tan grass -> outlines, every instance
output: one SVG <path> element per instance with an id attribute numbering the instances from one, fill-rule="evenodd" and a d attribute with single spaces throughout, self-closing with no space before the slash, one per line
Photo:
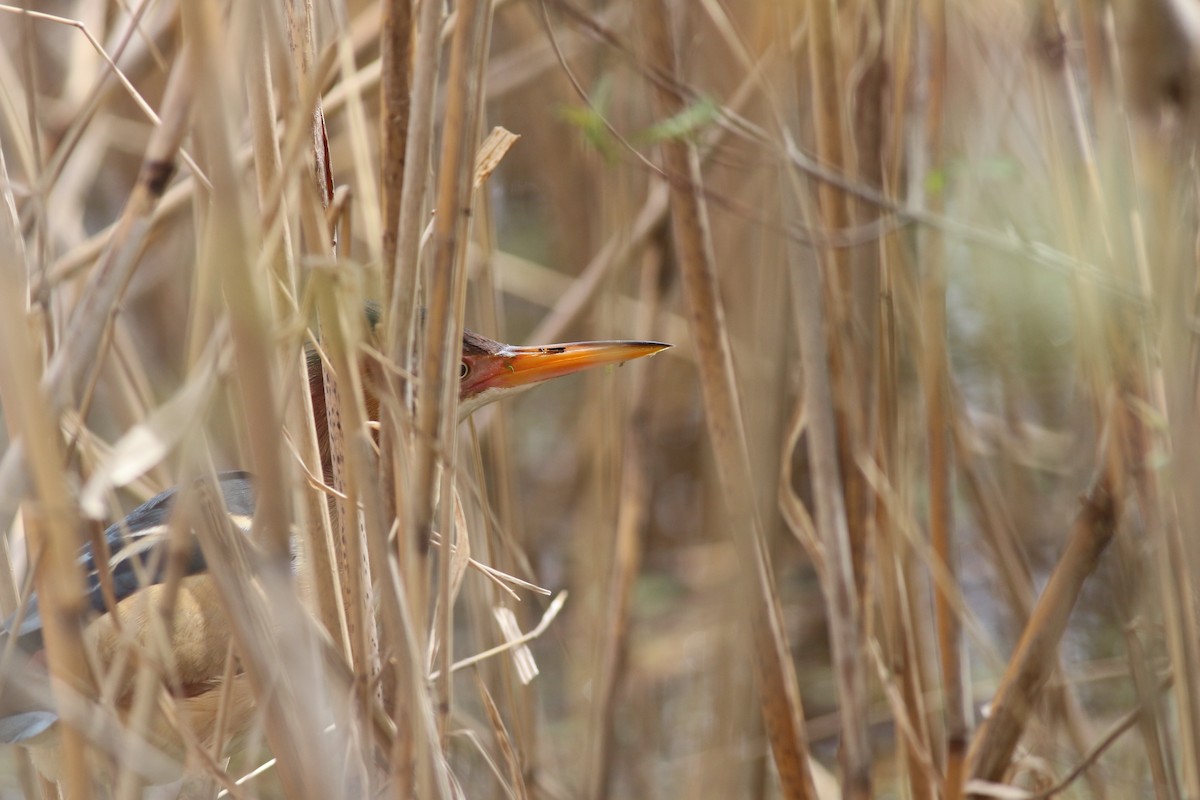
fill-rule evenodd
<path id="1" fill-rule="evenodd" d="M 7 438 L 0 461 L 0 612 L 37 590 L 52 681 L 39 679 L 7 641 L 0 657 L 0 713 L 20 698 L 58 706 L 62 748 L 20 751 L 0 783 L 29 797 L 135 797 L 186 763 L 186 797 L 800 797 L 1193 797 L 1200 794 L 1200 623 L 1197 610 L 1200 426 L 1196 413 L 1197 175 L 1194 159 L 1200 17 L 1190 0 L 1098 3 L 724 2 L 219 3 L 63 1 L 49 9 L 0 6 L 0 394 Z M 89 635 L 75 552 L 108 522 L 169 485 L 183 486 L 145 636 L 102 657 Z M 457 424 L 458 335 L 464 325 L 509 342 L 661 337 L 678 345 L 661 358 L 558 382 Z M 227 626 L 210 721 L 197 726 L 173 646 L 189 596 L 182 568 L 192 540 L 202 546 L 220 595 L 210 611 Z M 251 537 L 229 527 L 211 495 L 215 470 L 253 471 L 259 500 Z M 325 395 L 309 397 L 303 346 L 318 347 Z M 315 414 L 330 434 L 331 474 L 323 477 Z M 364 300 L 383 309 L 378 330 L 362 325 Z"/>

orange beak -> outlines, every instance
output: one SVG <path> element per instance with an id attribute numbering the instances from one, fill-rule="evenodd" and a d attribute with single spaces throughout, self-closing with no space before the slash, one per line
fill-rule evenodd
<path id="1" fill-rule="evenodd" d="M 479 407 L 507 395 L 516 393 L 539 383 L 594 367 L 617 364 L 657 353 L 671 346 L 665 343 L 634 341 L 599 341 L 523 347 L 503 346 L 496 353 L 463 356 L 464 375 L 461 382 L 460 414 L 464 416 Z"/>

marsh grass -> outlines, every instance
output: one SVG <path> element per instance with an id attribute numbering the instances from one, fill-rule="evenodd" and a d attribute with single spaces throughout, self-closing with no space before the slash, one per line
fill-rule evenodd
<path id="1" fill-rule="evenodd" d="M 420 3 L 64 2 L 0 11 L 0 390 L 7 441 L 0 467 L 0 612 L 9 613 L 32 584 L 45 620 L 50 687 L 7 667 L 4 689 L 50 692 L 64 720 L 56 788 L 16 749 L 7 791 L 29 797 L 140 797 L 161 765 L 186 760 L 185 797 L 841 797 L 1200 797 L 1200 653 L 1196 387 L 1195 14 L 1187 2 L 1027 3 L 566 2 Z M 187 486 L 171 542 L 201 541 L 229 624 L 215 729 L 187 726 L 167 642 L 184 589 L 172 546 L 151 639 L 106 671 L 86 641 L 76 549 L 133 506 L 171 485 Z M 659 358 L 561 381 L 457 423 L 457 344 L 463 324 L 506 342 L 639 337 L 676 344 Z M 249 541 L 226 523 L 205 487 L 217 469 L 253 471 L 259 503 Z M 314 411 L 303 353 L 318 348 L 325 392 Z M 328 430 L 333 472 L 324 488 L 317 429 Z M 253 706 L 254 725 L 231 745 L 232 719 Z M 384 310 L 376 329 L 363 324 L 367 299 Z"/>

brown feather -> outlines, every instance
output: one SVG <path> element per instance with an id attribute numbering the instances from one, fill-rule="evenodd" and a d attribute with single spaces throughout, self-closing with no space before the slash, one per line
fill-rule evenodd
<path id="1" fill-rule="evenodd" d="M 169 677 L 168 685 L 187 686 L 206 683 L 222 675 L 228 646 L 232 636 L 230 625 L 214 584 L 207 574 L 183 578 L 177 595 L 169 646 L 173 661 L 173 675 Z M 151 622 L 158 614 L 166 592 L 166 586 L 157 583 L 118 603 L 115 613 L 100 616 L 85 629 L 85 640 L 94 647 L 102 665 L 119 663 L 118 654 L 131 643 L 136 643 L 120 681 L 119 698 L 131 690 L 140 652 L 159 653 Z"/>

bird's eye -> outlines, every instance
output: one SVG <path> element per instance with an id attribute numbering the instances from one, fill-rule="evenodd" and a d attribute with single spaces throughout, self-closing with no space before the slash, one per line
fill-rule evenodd
<path id="1" fill-rule="evenodd" d="M 470 366 L 464 361 L 460 363 L 459 372 L 460 380 L 465 379 L 468 375 L 470 371 Z"/>

